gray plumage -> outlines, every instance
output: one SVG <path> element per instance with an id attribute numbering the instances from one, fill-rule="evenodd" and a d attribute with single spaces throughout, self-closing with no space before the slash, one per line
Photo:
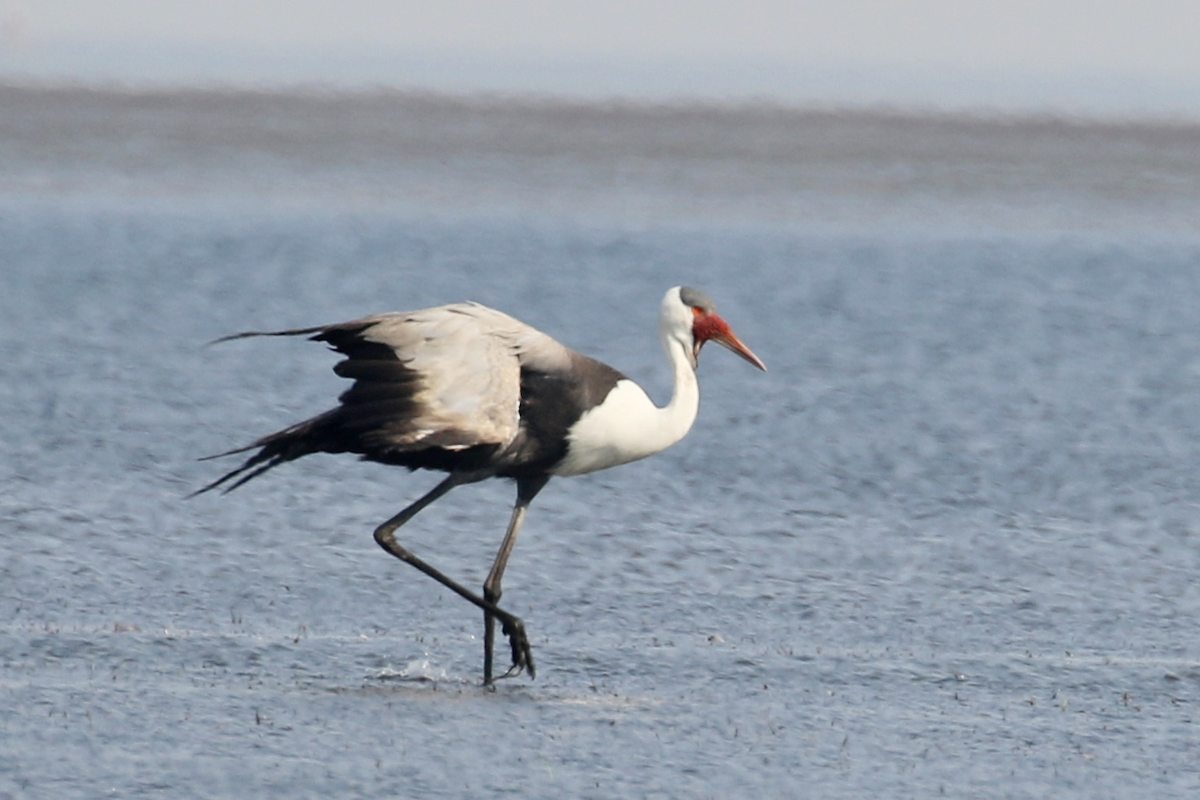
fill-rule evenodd
<path id="1" fill-rule="evenodd" d="M 227 492 L 281 463 L 317 452 L 354 452 L 369 460 L 412 468 L 490 470 L 492 474 L 514 477 L 542 468 L 564 455 L 564 433 L 584 409 L 599 403 L 623 375 L 607 366 L 567 348 L 549 336 L 501 312 L 470 301 L 409 312 L 384 313 L 332 325 L 273 332 L 247 332 L 227 338 L 309 335 L 312 340 L 326 342 L 348 358 L 334 366 L 335 374 L 356 381 L 339 399 L 339 407 L 220 456 L 257 449 L 243 464 L 199 491 L 204 492 L 228 483 Z M 528 411 L 537 405 L 546 413 L 534 420 Z"/>

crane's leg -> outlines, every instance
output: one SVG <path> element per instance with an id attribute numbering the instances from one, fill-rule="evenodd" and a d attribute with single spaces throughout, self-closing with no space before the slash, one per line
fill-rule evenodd
<path id="1" fill-rule="evenodd" d="M 483 587 L 483 598 L 489 603 L 494 605 L 498 603 L 502 595 L 502 578 L 529 506 L 533 499 L 549 480 L 549 476 L 540 476 L 533 478 L 517 479 L 518 495 L 504 539 Z M 484 665 L 484 684 L 492 684 L 492 677 L 495 615 L 485 608 Z M 515 660 L 512 667 L 502 677 L 518 674 L 521 670 Z M 533 675 L 532 662 L 529 671 Z"/>
<path id="2" fill-rule="evenodd" d="M 532 678 L 535 674 L 531 647 L 522 622 L 519 618 L 501 609 L 493 602 L 480 597 L 435 568 L 415 556 L 395 540 L 395 532 L 418 513 L 457 486 L 482 479 L 469 473 L 451 473 L 448 477 L 423 496 L 375 530 L 374 539 L 386 551 L 402 561 L 409 564 L 484 610 L 485 614 L 501 620 L 503 633 L 509 637 L 512 653 L 512 666 L 508 672 L 515 675 L 527 668 Z M 491 683 L 489 672 L 484 683 Z"/>

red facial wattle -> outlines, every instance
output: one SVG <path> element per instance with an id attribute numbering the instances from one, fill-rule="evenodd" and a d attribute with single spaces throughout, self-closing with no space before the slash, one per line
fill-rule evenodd
<path id="1" fill-rule="evenodd" d="M 745 345 L 737 337 L 726 322 L 714 312 L 707 312 L 697 308 L 692 308 L 696 318 L 693 323 L 693 356 L 697 358 L 702 347 L 705 342 L 711 340 L 729 349 L 761 370 L 766 371 L 765 364 Z"/>

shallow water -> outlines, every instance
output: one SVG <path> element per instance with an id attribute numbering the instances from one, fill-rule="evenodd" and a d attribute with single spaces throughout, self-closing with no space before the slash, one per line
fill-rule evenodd
<path id="1" fill-rule="evenodd" d="M 463 104 L 408 98 L 146 97 L 6 94 L 8 132 L 0 145 L 0 398 L 5 449 L 0 459 L 0 797 L 456 796 L 599 797 L 1193 797 L 1198 787 L 1200 468 L 1200 272 L 1195 131 L 833 115 Z M 771 371 L 762 375 L 718 348 L 703 355 L 701 417 L 685 442 L 649 461 L 551 485 L 536 501 L 506 578 L 505 604 L 530 626 L 539 676 L 479 687 L 481 619 L 460 600 L 377 550 L 369 531 L 437 479 L 327 455 L 284 466 L 230 495 L 183 499 L 226 464 L 196 461 L 327 408 L 343 387 L 324 348 L 302 341 L 205 342 L 239 329 L 309 325 L 469 298 L 506 310 L 638 379 L 661 401 L 669 391 L 653 331 L 661 292 L 681 281 L 704 288 Z M 507 519 L 513 489 L 500 482 L 457 489 L 404 530 L 414 550 L 471 585 L 481 583 Z"/>

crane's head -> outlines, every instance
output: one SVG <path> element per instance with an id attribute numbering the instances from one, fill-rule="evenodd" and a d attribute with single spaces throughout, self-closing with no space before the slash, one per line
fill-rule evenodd
<path id="1" fill-rule="evenodd" d="M 706 341 L 713 341 L 729 349 L 760 369 L 766 371 L 765 365 L 733 332 L 730 327 L 716 312 L 715 302 L 703 292 L 689 287 L 673 287 L 664 297 L 662 315 L 665 332 L 670 335 L 678 330 L 681 342 L 688 348 L 693 368 L 697 366 L 699 353 Z"/>

